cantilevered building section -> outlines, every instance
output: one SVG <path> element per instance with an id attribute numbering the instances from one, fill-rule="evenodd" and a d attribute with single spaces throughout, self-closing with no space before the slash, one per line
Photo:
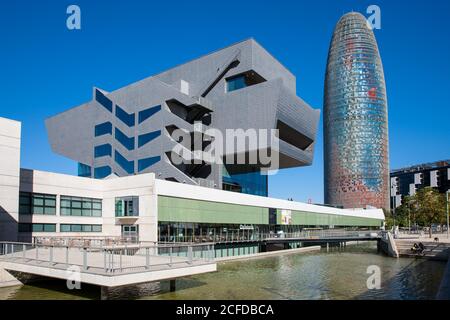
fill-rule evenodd
<path id="1" fill-rule="evenodd" d="M 358 13 L 351 12 L 345 15 L 338 22 L 333 35 L 329 51 L 325 83 L 324 106 L 324 127 L 325 203 L 348 208 L 359 208 L 368 206 L 389 209 L 388 125 L 386 89 L 382 64 L 374 35 L 367 25 L 365 17 Z"/>
<path id="2" fill-rule="evenodd" d="M 111 175 L 124 176 L 152 172 L 160 179 L 258 195 L 267 196 L 267 176 L 259 174 L 264 165 L 260 163 L 249 165 L 225 165 L 200 161 L 185 162 L 197 158 L 195 151 L 204 151 L 212 137 L 205 134 L 206 129 L 216 128 L 225 134 L 225 129 L 280 129 L 278 137 L 280 160 L 280 168 L 304 166 L 312 163 L 316 131 L 319 118 L 319 110 L 314 110 L 296 95 L 296 77 L 255 41 L 250 39 L 212 53 L 151 77 L 111 92 L 98 88 L 93 88 L 93 97 L 91 101 L 50 118 L 46 122 L 49 138 L 53 151 L 79 162 L 79 176 L 102 179 Z M 192 143 L 188 144 L 172 133 L 180 128 Z M 256 151 L 250 148 L 245 150 L 236 150 L 235 154 Z M 174 146 L 183 150 L 182 154 L 174 152 Z M 203 143 L 195 144 L 195 139 L 201 139 Z M 203 150 L 195 149 L 199 144 Z M 180 165 L 180 156 L 184 161 Z"/>

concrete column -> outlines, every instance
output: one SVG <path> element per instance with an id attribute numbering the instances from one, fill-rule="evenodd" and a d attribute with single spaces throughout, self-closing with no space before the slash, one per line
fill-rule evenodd
<path id="1" fill-rule="evenodd" d="M 175 292 L 176 290 L 176 279 L 172 279 L 171 281 L 170 279 L 170 292 Z"/>
<path id="2" fill-rule="evenodd" d="M 109 292 L 108 287 L 102 286 L 100 288 L 100 299 L 103 300 L 108 300 L 109 294 Z"/>
<path id="3" fill-rule="evenodd" d="M 19 187 L 20 179 L 20 155 L 21 133 L 21 123 L 19 122 L 3 118 L 0 118 L 0 153 L 1 157 L 0 164 L 0 241 L 18 241 L 18 235 Z"/>

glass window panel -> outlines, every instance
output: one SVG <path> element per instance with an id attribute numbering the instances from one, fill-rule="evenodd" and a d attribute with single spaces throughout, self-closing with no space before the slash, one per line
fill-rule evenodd
<path id="1" fill-rule="evenodd" d="M 33 205 L 37 205 L 42 206 L 44 205 L 44 200 L 43 198 L 33 197 Z"/>
<path id="2" fill-rule="evenodd" d="M 94 157 L 97 158 L 105 156 L 111 156 L 112 154 L 112 146 L 109 144 L 105 144 L 97 146 L 94 149 Z"/>
<path id="3" fill-rule="evenodd" d="M 67 224 L 61 224 L 60 227 L 60 232 L 70 232 L 71 230 L 71 226 Z"/>
<path id="4" fill-rule="evenodd" d="M 72 200 L 71 204 L 72 208 L 81 208 L 82 204 L 82 202 L 80 201 L 74 201 Z"/>
<path id="5" fill-rule="evenodd" d="M 82 213 L 81 209 L 72 208 L 71 213 L 72 216 L 81 216 L 82 214 Z"/>
<path id="6" fill-rule="evenodd" d="M 39 207 L 35 206 L 34 208 L 33 206 L 33 214 L 44 214 L 44 207 Z"/>
<path id="7" fill-rule="evenodd" d="M 95 136 L 101 136 L 107 134 L 112 134 L 112 126 L 111 122 L 106 122 L 95 126 Z"/>
<path id="8" fill-rule="evenodd" d="M 106 177 L 110 175 L 112 171 L 111 172 L 111 167 L 107 166 L 102 166 L 104 167 L 99 167 L 94 169 L 94 177 L 97 179 L 101 179 Z"/>
<path id="9" fill-rule="evenodd" d="M 93 225 L 92 227 L 92 231 L 95 232 L 102 232 L 102 225 Z"/>
<path id="10" fill-rule="evenodd" d="M 139 123 L 141 123 L 156 113 L 161 110 L 161 105 L 159 105 L 140 111 L 138 115 L 139 121 Z"/>
<path id="11" fill-rule="evenodd" d="M 56 205 L 56 200 L 52 199 L 45 199 L 44 204 L 46 205 L 44 206 L 55 207 Z"/>
<path id="12" fill-rule="evenodd" d="M 56 232 L 56 224 L 45 224 L 44 227 L 44 232 Z"/>
<path id="13" fill-rule="evenodd" d="M 102 203 L 100 202 L 93 202 L 92 207 L 94 209 L 102 209 Z"/>
<path id="14" fill-rule="evenodd" d="M 116 117 L 119 119 L 128 126 L 132 128 L 135 124 L 135 113 L 129 114 L 127 112 L 117 105 L 116 106 Z"/>
<path id="15" fill-rule="evenodd" d="M 74 232 L 80 232 L 82 231 L 82 227 L 81 225 L 77 225 L 73 224 L 75 225 L 71 225 L 71 231 Z"/>
<path id="16" fill-rule="evenodd" d="M 101 92 L 97 89 L 96 88 L 95 94 L 95 98 L 97 102 L 98 102 L 105 108 L 109 111 L 112 112 L 113 104 L 114 103 Z"/>
<path id="17" fill-rule="evenodd" d="M 19 214 L 31 214 L 31 207 L 28 205 L 20 205 L 19 208 Z"/>
<path id="18" fill-rule="evenodd" d="M 92 202 L 89 200 L 85 201 L 87 200 L 85 200 L 82 205 L 83 209 L 91 209 L 92 207 Z"/>
<path id="19" fill-rule="evenodd" d="M 32 230 L 32 225 L 28 223 L 19 223 L 18 231 L 21 232 L 31 232 Z"/>
<path id="20" fill-rule="evenodd" d="M 123 146 L 129 150 L 134 150 L 134 147 L 135 141 L 134 137 L 129 137 L 117 128 L 115 128 L 115 136 L 116 140 L 120 142 Z"/>
<path id="21" fill-rule="evenodd" d="M 85 216 L 92 216 L 92 210 L 90 209 L 83 209 L 82 211 L 82 215 Z"/>
<path id="22" fill-rule="evenodd" d="M 56 213 L 56 208 L 52 207 L 45 207 L 44 210 L 44 214 L 53 215 L 57 214 Z"/>
<path id="23" fill-rule="evenodd" d="M 43 224 L 33 224 L 32 227 L 32 231 L 35 232 L 43 232 L 44 229 Z"/>
<path id="24" fill-rule="evenodd" d="M 70 206 L 70 200 L 61 200 L 61 207 L 70 208 L 71 204 Z"/>
<path id="25" fill-rule="evenodd" d="M 129 161 L 124 157 L 117 151 L 115 151 L 115 161 L 129 174 L 133 174 L 134 172 L 134 161 Z"/>
<path id="26" fill-rule="evenodd" d="M 68 216 L 71 215 L 71 209 L 69 208 L 61 208 L 60 213 L 62 215 Z"/>
<path id="27" fill-rule="evenodd" d="M 92 225 L 83 225 L 82 228 L 82 232 L 92 232 Z"/>
<path id="28" fill-rule="evenodd" d="M 19 200 L 19 202 L 20 204 L 29 205 L 31 204 L 31 198 L 29 194 L 21 194 Z"/>
<path id="29" fill-rule="evenodd" d="M 101 210 L 93 210 L 92 212 L 92 216 L 97 217 L 101 217 L 102 215 L 102 214 Z"/>

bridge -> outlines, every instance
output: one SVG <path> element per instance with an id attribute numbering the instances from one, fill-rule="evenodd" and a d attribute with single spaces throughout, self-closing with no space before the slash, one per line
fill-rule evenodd
<path id="1" fill-rule="evenodd" d="M 382 231 L 378 230 L 353 230 L 329 229 L 327 230 L 304 230 L 299 232 L 289 233 L 251 233 L 247 230 L 242 230 L 239 232 L 229 232 L 225 234 L 208 235 L 200 236 L 178 237 L 164 237 L 160 239 L 162 243 L 201 243 L 208 242 L 216 244 L 214 245 L 227 244 L 250 243 L 261 243 L 265 244 L 297 242 L 308 243 L 336 243 L 350 241 L 376 241 L 382 239 Z"/>
<path id="2" fill-rule="evenodd" d="M 67 280 L 72 280 L 104 287 L 114 287 L 170 279 L 216 271 L 217 267 L 213 257 L 214 244 L 179 244 L 175 245 L 163 244 L 142 244 L 99 246 L 76 246 L 34 243 L 0 242 L 0 268 L 11 271 Z"/>

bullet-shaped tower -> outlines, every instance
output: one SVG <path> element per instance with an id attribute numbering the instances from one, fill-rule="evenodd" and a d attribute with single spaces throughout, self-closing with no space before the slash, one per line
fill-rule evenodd
<path id="1" fill-rule="evenodd" d="M 344 15 L 336 25 L 329 49 L 326 73 L 324 97 L 324 169 L 325 203 L 350 208 L 360 208 L 370 206 L 389 209 L 389 167 L 388 144 L 388 125 L 386 87 L 383 68 L 376 40 L 373 32 L 368 25 L 365 17 L 358 13 L 352 12 Z"/>

